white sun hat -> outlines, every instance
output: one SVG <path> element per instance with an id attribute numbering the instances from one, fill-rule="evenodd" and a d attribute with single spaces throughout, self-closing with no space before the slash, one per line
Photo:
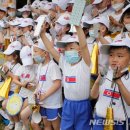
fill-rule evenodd
<path id="1" fill-rule="evenodd" d="M 34 22 L 32 18 L 24 18 L 19 26 L 21 27 L 34 26 Z"/>
<path id="2" fill-rule="evenodd" d="M 31 10 L 28 5 L 23 6 L 22 8 L 18 9 L 19 12 L 30 11 L 31 11 Z"/>
<path id="3" fill-rule="evenodd" d="M 102 2 L 104 0 L 93 0 L 95 1 L 91 4 L 98 4 Z"/>
<path id="4" fill-rule="evenodd" d="M 32 65 L 33 64 L 32 51 L 30 47 L 29 46 L 25 46 L 21 49 L 20 53 L 20 57 L 22 61 L 24 67 L 25 66 Z"/>
<path id="5" fill-rule="evenodd" d="M 20 51 L 22 47 L 22 45 L 19 41 L 15 41 L 13 42 L 12 42 L 4 52 L 5 55 L 10 55 L 17 50 L 19 50 Z"/>
<path id="6" fill-rule="evenodd" d="M 102 54 L 109 54 L 109 51 L 110 47 L 113 47 L 111 46 L 116 47 L 124 47 L 122 46 L 130 48 L 130 40 L 128 38 L 124 38 L 124 39 L 117 40 L 110 44 L 105 44 L 101 46 L 100 51 Z"/>

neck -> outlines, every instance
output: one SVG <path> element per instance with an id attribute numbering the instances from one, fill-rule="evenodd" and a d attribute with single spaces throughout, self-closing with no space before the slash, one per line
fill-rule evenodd
<path id="1" fill-rule="evenodd" d="M 50 58 L 45 59 L 45 62 L 41 64 L 43 65 L 43 66 L 49 63 L 50 62 Z"/>

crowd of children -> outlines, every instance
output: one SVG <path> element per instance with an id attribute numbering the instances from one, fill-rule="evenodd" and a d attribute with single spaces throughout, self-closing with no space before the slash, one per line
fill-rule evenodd
<path id="1" fill-rule="evenodd" d="M 129 130 L 130 116 L 130 81 L 129 77 L 130 59 L 130 0 L 93 0 L 86 4 L 82 17 L 80 26 L 75 26 L 70 24 L 71 14 L 76 0 L 52 0 L 52 2 L 48 2 L 47 0 L 36 0 L 32 3 L 29 3 L 20 9 L 16 9 L 16 5 L 10 2 L 7 7 L 0 6 L 0 48 L 4 55 L 5 60 L 0 69 L 3 71 L 7 78 L 11 76 L 12 82 L 11 80 L 10 90 L 8 94 L 8 98 L 2 98 L 2 109 L 5 111 L 9 118 L 10 122 L 5 128 L 5 130 L 43 130 L 113 130 L 108 127 L 112 126 L 114 130 Z M 20 98 L 21 98 L 22 106 L 18 112 L 14 115 L 9 114 L 7 108 L 10 98 L 17 93 Z M 38 37 L 34 35 L 42 16 L 46 16 L 39 35 Z M 113 122 L 106 124 L 106 121 L 108 117 L 108 109 L 112 109 Z M 1 84 L 7 81 L 1 76 Z M 97 102 L 93 104 L 93 99 Z M 15 109 L 12 105 L 12 110 L 16 110 Z"/>

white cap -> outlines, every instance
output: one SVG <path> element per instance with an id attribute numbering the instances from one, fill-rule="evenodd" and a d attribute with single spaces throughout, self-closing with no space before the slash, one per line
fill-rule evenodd
<path id="1" fill-rule="evenodd" d="M 32 52 L 30 47 L 29 46 L 25 46 L 21 49 L 20 53 L 20 57 L 22 61 L 24 67 L 25 66 L 32 65 L 33 63 Z"/>
<path id="2" fill-rule="evenodd" d="M 39 6 L 40 1 L 39 0 L 35 0 L 32 4 L 31 7 L 36 9 L 40 7 Z"/>
<path id="3" fill-rule="evenodd" d="M 41 38 L 40 37 L 37 41 L 37 45 L 35 44 L 34 43 L 33 47 L 36 47 L 48 52 L 48 51 L 45 46 Z"/>
<path id="4" fill-rule="evenodd" d="M 16 4 L 12 3 L 10 3 L 7 8 L 17 9 L 16 8 Z"/>
<path id="5" fill-rule="evenodd" d="M 70 14 L 66 14 L 68 13 L 61 15 L 56 22 L 57 23 L 62 24 L 60 25 L 65 25 L 69 24 L 70 18 Z"/>
<path id="6" fill-rule="evenodd" d="M 19 50 L 20 51 L 22 47 L 21 43 L 19 41 L 15 41 L 13 42 L 12 42 L 4 52 L 5 55 L 10 55 L 17 50 Z"/>
<path id="7" fill-rule="evenodd" d="M 67 7 L 70 0 L 59 0 L 57 3 L 57 4 L 62 10 L 66 10 Z"/>
<path id="8" fill-rule="evenodd" d="M 91 4 L 98 4 L 102 2 L 104 0 L 93 0 L 95 1 Z"/>
<path id="9" fill-rule="evenodd" d="M 2 11 L 7 12 L 7 8 L 3 7 L 0 7 L 0 11 Z"/>
<path id="10" fill-rule="evenodd" d="M 75 0 L 69 0 L 71 1 L 67 3 L 74 4 L 75 2 Z"/>
<path id="11" fill-rule="evenodd" d="M 44 9 L 45 5 L 49 2 L 47 1 L 40 1 L 39 5 L 39 9 Z"/>
<path id="12" fill-rule="evenodd" d="M 44 9 L 49 10 L 53 9 L 54 7 L 54 3 L 50 2 L 49 2 L 45 4 Z"/>
<path id="13" fill-rule="evenodd" d="M 89 21 L 86 21 L 87 24 L 92 24 L 101 23 L 104 24 L 109 30 L 110 23 L 109 19 L 108 19 L 106 15 L 106 17 L 104 16 L 99 16 L 101 17 L 97 17 Z"/>
<path id="14" fill-rule="evenodd" d="M 102 54 L 108 54 L 109 52 L 110 47 L 114 46 L 117 47 L 124 47 L 122 46 L 130 48 L 130 40 L 127 38 L 123 39 L 122 39 L 112 42 L 114 43 L 109 44 L 105 44 L 101 46 L 100 51 Z"/>
<path id="15" fill-rule="evenodd" d="M 63 48 L 69 43 L 79 42 L 78 37 L 77 35 L 72 35 L 74 36 L 65 37 L 67 38 L 63 39 L 62 40 L 57 42 L 56 45 L 58 48 Z"/>
<path id="16" fill-rule="evenodd" d="M 26 6 L 22 6 L 24 7 L 17 10 L 20 12 L 29 11 L 31 11 L 31 10 L 28 5 L 24 5 Z"/>
<path id="17" fill-rule="evenodd" d="M 21 19 L 22 18 L 17 18 L 13 20 L 7 23 L 12 26 L 16 26 L 20 25 L 20 21 L 21 22 L 23 18 Z"/>
<path id="18" fill-rule="evenodd" d="M 32 18 L 24 18 L 19 26 L 21 27 L 34 26 L 34 22 Z"/>

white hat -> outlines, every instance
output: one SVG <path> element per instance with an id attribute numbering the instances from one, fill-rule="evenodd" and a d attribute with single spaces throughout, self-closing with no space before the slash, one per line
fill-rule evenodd
<path id="1" fill-rule="evenodd" d="M 97 17 L 89 21 L 86 21 L 87 24 L 92 24 L 101 23 L 104 24 L 109 30 L 110 22 L 108 18 L 104 16 L 99 16 L 101 17 Z"/>
<path id="2" fill-rule="evenodd" d="M 20 12 L 29 11 L 31 11 L 31 10 L 28 5 L 24 5 L 26 6 L 22 6 L 24 7 L 17 10 Z"/>
<path id="3" fill-rule="evenodd" d="M 56 45 L 58 48 L 63 48 L 69 43 L 79 42 L 78 37 L 77 35 L 72 35 L 74 36 L 70 36 L 65 38 L 60 41 L 57 42 Z"/>
<path id="4" fill-rule="evenodd" d="M 71 0 L 67 3 L 74 4 L 75 2 L 75 0 Z"/>
<path id="5" fill-rule="evenodd" d="M 68 13 L 61 15 L 56 22 L 57 23 L 62 24 L 60 25 L 65 25 L 69 24 L 70 20 L 70 14 L 66 14 Z"/>
<path id="6" fill-rule="evenodd" d="M 0 7 L 0 11 L 2 11 L 7 12 L 7 8 L 3 7 Z"/>
<path id="7" fill-rule="evenodd" d="M 6 7 L 9 8 L 16 9 L 16 5 L 17 4 L 11 3 Z"/>
<path id="8" fill-rule="evenodd" d="M 6 27 L 6 23 L 4 21 L 0 20 L 0 27 L 5 28 Z"/>
<path id="9" fill-rule="evenodd" d="M 34 22 L 32 18 L 24 18 L 19 26 L 22 27 L 33 26 L 34 24 Z"/>
<path id="10" fill-rule="evenodd" d="M 70 0 L 59 0 L 57 3 L 57 4 L 62 10 L 66 10 L 67 7 Z"/>
<path id="11" fill-rule="evenodd" d="M 48 52 L 48 51 L 43 42 L 41 38 L 40 37 L 37 41 L 37 45 L 35 44 L 34 43 L 33 47 L 36 47 Z"/>
<path id="12" fill-rule="evenodd" d="M 21 21 L 19 20 L 23 20 L 21 18 L 17 18 L 13 20 L 7 23 L 12 26 L 16 26 L 20 25 L 20 23 Z"/>
<path id="13" fill-rule="evenodd" d="M 104 0 L 93 0 L 95 1 L 91 4 L 98 4 L 102 2 Z"/>
<path id="14" fill-rule="evenodd" d="M 29 46 L 25 46 L 21 49 L 20 53 L 20 57 L 22 61 L 24 67 L 25 66 L 32 65 L 33 63 L 32 52 L 30 47 Z"/>
<path id="15" fill-rule="evenodd" d="M 39 6 L 40 1 L 39 0 L 35 0 L 32 4 L 31 7 L 36 9 L 40 7 Z"/>
<path id="16" fill-rule="evenodd" d="M 10 55 L 17 50 L 19 50 L 20 51 L 22 47 L 21 43 L 19 41 L 15 41 L 13 42 L 12 42 L 4 52 L 5 55 Z"/>
<path id="17" fill-rule="evenodd" d="M 49 2 L 47 1 L 40 1 L 39 5 L 39 9 L 44 9 L 45 5 Z"/>
<path id="18" fill-rule="evenodd" d="M 112 42 L 114 43 L 109 44 L 105 44 L 101 46 L 100 51 L 102 54 L 108 54 L 109 52 L 110 47 L 114 46 L 117 47 L 122 47 L 122 46 L 130 48 L 130 40 L 127 38 L 123 39 L 122 39 Z"/>
<path id="19" fill-rule="evenodd" d="M 47 10 L 50 10 L 54 8 L 54 3 L 50 2 L 48 2 L 48 4 L 47 2 L 43 8 Z"/>

